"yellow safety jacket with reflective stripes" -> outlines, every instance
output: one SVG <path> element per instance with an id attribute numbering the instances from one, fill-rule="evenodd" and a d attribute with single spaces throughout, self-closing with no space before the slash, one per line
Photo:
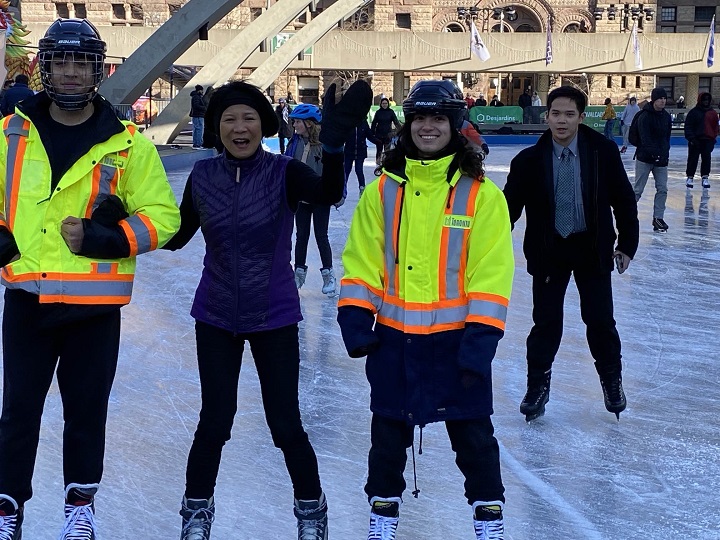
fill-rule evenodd
<path id="1" fill-rule="evenodd" d="M 12 233 L 20 253 L 18 260 L 1 269 L 0 280 L 7 288 L 24 290 L 38 295 L 40 303 L 99 304 L 126 304 L 131 300 L 136 255 L 158 248 L 168 241 L 179 227 L 179 211 L 157 150 L 130 122 L 124 122 L 125 130 L 94 146 L 67 171 L 51 194 L 51 165 L 37 130 L 30 120 L 20 112 L 2 119 L 3 134 L 0 138 L 0 227 L 5 227 Z M 129 217 L 119 223 L 130 245 L 130 257 L 119 259 L 93 259 L 73 254 L 60 234 L 61 222 L 69 216 L 89 219 L 93 211 L 107 195 L 116 195 L 122 200 Z"/>
<path id="2" fill-rule="evenodd" d="M 503 193 L 486 177 L 483 182 L 456 173 L 448 183 L 446 177 L 453 155 L 426 162 L 407 159 L 405 178 L 386 172 L 365 190 L 355 212 L 343 257 L 344 271 L 339 306 L 357 306 L 369 309 L 376 315 L 378 323 L 412 334 L 430 334 L 464 327 L 467 322 L 478 322 L 504 330 L 514 271 L 514 260 L 508 209 Z"/>

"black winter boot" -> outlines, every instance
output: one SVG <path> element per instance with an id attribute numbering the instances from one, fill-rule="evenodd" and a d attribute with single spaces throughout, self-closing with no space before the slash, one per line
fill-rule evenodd
<path id="1" fill-rule="evenodd" d="M 551 375 L 551 371 L 549 370 L 539 375 L 533 374 L 528 374 L 527 391 L 520 406 L 520 412 L 525 415 L 528 422 L 545 414 L 545 406 L 549 400 L 549 395 Z"/>

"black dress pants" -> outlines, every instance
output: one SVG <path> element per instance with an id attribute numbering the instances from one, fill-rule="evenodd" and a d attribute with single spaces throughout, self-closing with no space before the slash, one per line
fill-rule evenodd
<path id="1" fill-rule="evenodd" d="M 504 503 L 504 488 L 501 477 L 498 443 L 494 436 L 494 428 L 489 416 L 481 419 L 467 420 L 453 420 L 445 422 L 453 450 L 456 454 L 456 464 L 465 478 L 465 495 L 469 504 L 479 501 L 500 501 Z M 407 458 L 407 449 L 412 445 L 414 426 L 410 426 L 403 420 L 396 420 L 373 414 L 371 426 L 371 448 L 369 454 L 369 472 L 365 491 L 369 499 L 373 497 L 389 498 L 402 496 L 406 486 L 403 473 L 405 469 Z"/>
<path id="2" fill-rule="evenodd" d="M 295 499 L 318 500 L 321 490 L 316 456 L 302 425 L 298 397 L 299 371 L 298 324 L 267 331 L 235 335 L 231 332 L 197 321 L 196 326 L 197 351 L 202 398 L 200 418 L 188 459 L 186 474 L 186 498 L 207 499 L 213 495 L 220 463 L 222 448 L 231 437 L 232 426 L 237 409 L 237 392 L 245 340 L 249 342 L 258 374 L 265 414 L 274 445 L 283 452 L 287 469 L 293 484 Z"/>
<path id="3" fill-rule="evenodd" d="M 47 328 L 40 325 L 42 307 L 37 303 L 22 300 L 22 296 L 6 291 L 3 317 L 3 402 L 0 423 L 0 493 L 13 497 L 21 506 L 32 497 L 32 478 L 37 452 L 44 403 L 57 367 L 57 379 L 63 406 L 64 425 L 63 436 L 63 467 L 65 483 L 92 484 L 101 482 L 105 445 L 105 432 L 109 397 L 116 370 L 120 336 L 120 308 L 114 309 L 106 313 Z"/>
<path id="4" fill-rule="evenodd" d="M 560 346 L 563 330 L 563 310 L 566 291 L 571 275 L 573 275 L 579 292 L 581 317 L 586 327 L 587 341 L 599 375 L 619 373 L 621 369 L 621 345 L 613 314 L 613 303 L 611 281 L 611 274 L 585 265 L 582 258 L 592 256 L 587 252 L 586 233 L 556 240 L 559 256 L 556 266 L 549 276 L 534 276 L 532 289 L 533 295 L 533 327 L 527 339 L 528 376 L 538 376 L 550 369 Z"/>

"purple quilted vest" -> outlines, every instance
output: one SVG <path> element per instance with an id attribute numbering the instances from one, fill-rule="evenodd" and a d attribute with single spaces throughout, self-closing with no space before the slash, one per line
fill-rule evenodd
<path id="1" fill-rule="evenodd" d="M 206 248 L 202 275 L 190 314 L 197 320 L 237 333 L 269 330 L 297 323 L 302 319 L 298 294 L 291 265 L 291 241 L 294 216 L 287 203 L 285 184 L 286 167 L 291 158 L 266 152 L 261 147 L 253 157 L 243 160 L 228 158 L 225 154 L 197 162 L 192 173 L 193 202 L 199 215 Z"/>

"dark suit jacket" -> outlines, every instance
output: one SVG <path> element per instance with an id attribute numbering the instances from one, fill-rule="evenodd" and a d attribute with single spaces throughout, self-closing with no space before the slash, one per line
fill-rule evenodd
<path id="1" fill-rule="evenodd" d="M 612 271 L 614 244 L 617 238 L 617 249 L 633 258 L 637 250 L 639 238 L 639 227 L 635 197 L 615 143 L 604 138 L 601 134 L 586 126 L 579 125 L 578 146 L 580 156 L 583 199 L 588 238 L 591 242 L 579 257 L 579 267 L 589 270 Z M 520 152 L 512 161 L 504 193 L 508 203 L 510 218 L 513 225 L 520 217 L 524 208 L 526 213 L 526 229 L 523 247 L 529 273 L 534 276 L 547 276 L 552 272 L 556 258 L 555 206 L 552 140 L 551 131 L 547 130 L 535 145 Z M 614 226 L 612 213 L 616 217 Z"/>

